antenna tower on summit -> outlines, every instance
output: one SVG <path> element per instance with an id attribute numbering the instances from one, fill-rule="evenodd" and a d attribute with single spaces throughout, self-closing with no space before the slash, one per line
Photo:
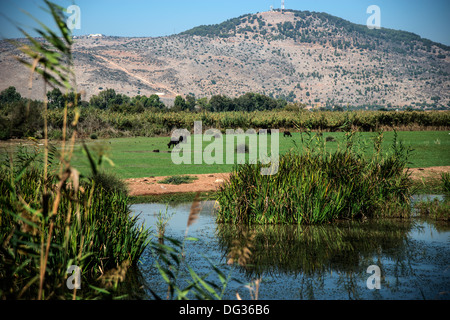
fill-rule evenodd
<path id="1" fill-rule="evenodd" d="M 281 13 L 285 8 L 285 1 L 283 0 L 281 2 Z"/>

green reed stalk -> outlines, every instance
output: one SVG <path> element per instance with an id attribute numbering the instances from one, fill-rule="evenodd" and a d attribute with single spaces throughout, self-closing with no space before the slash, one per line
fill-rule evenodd
<path id="1" fill-rule="evenodd" d="M 357 143 L 354 133 L 350 132 L 344 142 L 345 147 L 331 154 L 323 148 L 316 149 L 315 145 L 323 143 L 316 136 L 307 131 L 306 139 L 303 144 L 305 151 L 301 153 L 291 151 L 280 157 L 279 170 L 275 176 L 260 176 L 261 165 L 244 164 L 235 167 L 230 178 L 219 190 L 217 199 L 220 205 L 217 220 L 224 223 L 245 224 L 310 224 L 323 223 L 339 219 L 352 219 L 360 217 L 376 217 L 392 206 L 408 208 L 411 191 L 411 181 L 408 174 L 405 170 L 409 152 L 402 144 L 395 140 L 390 154 L 386 156 L 381 151 L 381 135 L 375 145 L 377 149 L 372 159 L 365 159 L 356 147 Z"/>

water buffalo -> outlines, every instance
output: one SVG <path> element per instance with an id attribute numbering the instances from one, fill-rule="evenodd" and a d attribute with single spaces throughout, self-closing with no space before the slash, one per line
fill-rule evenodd
<path id="1" fill-rule="evenodd" d="M 170 139 L 172 140 L 168 143 L 168 147 L 170 150 L 171 146 L 175 146 L 182 142 L 183 140 L 183 136 L 180 136 L 178 140 L 174 140 Z"/>

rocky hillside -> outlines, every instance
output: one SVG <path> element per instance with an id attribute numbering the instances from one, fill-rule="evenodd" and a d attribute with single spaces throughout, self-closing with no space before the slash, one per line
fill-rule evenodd
<path id="1" fill-rule="evenodd" d="M 159 93 L 166 103 L 178 95 L 194 94 L 197 98 L 221 94 L 234 97 L 251 91 L 313 105 L 396 106 L 422 106 L 426 104 L 446 108 L 450 108 L 450 47 L 424 39 L 412 33 L 387 29 L 373 30 L 324 13 L 315 13 L 300 11 L 271 11 L 237 17 L 216 25 L 200 26 L 174 36 L 151 38 L 83 37 L 75 38 L 74 55 L 78 89 L 85 91 L 85 100 L 104 89 L 113 88 L 118 92 L 130 95 Z M 8 43 L 2 42 L 0 46 L 0 90 L 14 84 L 23 96 L 42 97 L 42 86 L 37 82 L 33 82 L 33 91 L 27 90 L 29 75 L 11 56 L 14 51 Z"/>

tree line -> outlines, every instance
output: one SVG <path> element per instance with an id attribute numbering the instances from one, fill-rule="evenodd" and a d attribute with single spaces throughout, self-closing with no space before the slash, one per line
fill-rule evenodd
<path id="1" fill-rule="evenodd" d="M 235 98 L 229 97 L 225 95 L 214 95 L 209 99 L 206 97 L 196 98 L 192 93 L 184 97 L 180 95 L 176 96 L 173 106 L 170 107 L 165 105 L 157 94 L 153 94 L 149 96 L 142 95 L 138 95 L 131 97 L 124 94 L 118 93 L 113 89 L 107 89 L 100 91 L 97 95 L 93 95 L 88 101 L 82 101 L 81 94 L 72 92 L 66 94 L 62 93 L 60 89 L 56 88 L 47 92 L 47 105 L 48 109 L 61 109 L 65 107 L 66 103 L 70 105 L 75 105 L 82 108 L 91 108 L 129 113 L 138 113 L 148 110 L 159 111 L 207 111 L 212 112 L 235 111 L 259 111 L 283 108 L 287 105 L 286 99 L 280 98 L 276 99 L 272 97 L 257 93 L 250 92 Z M 30 102 L 30 100 L 22 97 L 15 87 L 11 86 L 0 93 L 0 110 L 10 109 L 12 104 Z M 34 100 L 33 104 L 42 104 L 42 101 Z"/>

